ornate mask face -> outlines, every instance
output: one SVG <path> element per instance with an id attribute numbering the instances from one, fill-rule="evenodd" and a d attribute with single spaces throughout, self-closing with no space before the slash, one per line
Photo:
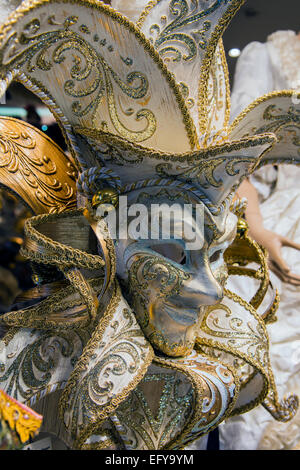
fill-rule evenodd
<path id="1" fill-rule="evenodd" d="M 169 356 L 183 356 L 189 354 L 194 346 L 199 322 L 205 306 L 219 303 L 223 296 L 223 287 L 227 277 L 227 271 L 223 256 L 225 250 L 232 242 L 236 233 L 236 217 L 230 212 L 223 218 L 221 231 L 215 226 L 202 205 L 204 221 L 194 215 L 191 221 L 194 227 L 187 227 L 185 222 L 185 231 L 181 234 L 183 208 L 188 199 L 175 193 L 162 191 L 163 197 L 156 191 L 143 192 L 134 199 L 139 202 L 148 200 L 174 207 L 168 240 L 164 237 L 163 226 L 168 216 L 165 210 L 163 217 L 156 219 L 154 224 L 157 230 L 156 239 L 122 240 L 117 243 L 118 274 L 123 279 L 130 303 L 147 338 L 156 349 Z M 195 229 L 202 239 L 201 248 L 192 248 L 185 234 L 190 229 Z M 152 209 L 149 218 L 149 227 L 157 215 Z M 176 199 L 176 208 L 173 204 Z"/>

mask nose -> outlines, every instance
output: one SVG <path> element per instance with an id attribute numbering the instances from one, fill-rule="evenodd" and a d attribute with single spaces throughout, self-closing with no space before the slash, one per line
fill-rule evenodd
<path id="1" fill-rule="evenodd" d="M 192 274 L 190 278 L 183 283 L 180 297 L 186 307 L 193 308 L 198 308 L 205 305 L 214 305 L 219 303 L 223 297 L 223 287 L 214 277 L 209 265 L 205 263 L 200 270 L 196 274 Z"/>

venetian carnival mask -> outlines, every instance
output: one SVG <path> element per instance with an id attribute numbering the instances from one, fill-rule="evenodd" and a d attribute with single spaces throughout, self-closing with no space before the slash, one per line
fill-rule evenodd
<path id="1" fill-rule="evenodd" d="M 36 216 L 26 222 L 22 254 L 31 260 L 39 285 L 27 294 L 33 305 L 1 315 L 1 323 L 12 328 L 0 344 L 0 386 L 12 397 L 31 405 L 58 394 L 56 407 L 47 408 L 53 415 L 59 408 L 67 442 L 73 448 L 116 448 L 137 449 L 179 449 L 207 433 L 225 419 L 263 404 L 277 420 L 291 420 L 299 403 L 294 395 L 279 403 L 269 358 L 269 342 L 266 324 L 273 319 L 278 295 L 263 315 L 257 313 L 269 285 L 265 253 L 248 236 L 241 220 L 237 226 L 235 191 L 245 177 L 267 162 L 299 162 L 294 116 L 300 111 L 296 105 L 291 109 L 292 90 L 264 97 L 249 107 L 229 126 L 230 101 L 228 73 L 221 37 L 225 28 L 244 0 L 165 0 L 145 2 L 112 1 L 118 11 L 95 0 L 27 0 L 10 16 L 0 30 L 0 86 L 3 94 L 13 79 L 22 83 L 47 105 L 62 128 L 68 147 L 68 156 L 39 130 L 13 118 L 0 118 L 0 183 L 21 198 Z M 248 302 L 226 289 L 227 275 L 252 275 L 259 283 L 259 289 Z M 165 209 L 175 204 L 167 237 L 163 231 L 168 218 Z M 125 196 L 127 201 L 125 223 L 119 210 Z M 259 263 L 258 271 L 244 268 L 249 261 Z M 115 219 L 117 229 L 127 229 L 124 237 L 107 221 Z M 160 217 L 158 205 L 165 205 Z M 136 219 L 137 208 L 144 214 Z"/>
<path id="2" fill-rule="evenodd" d="M 159 351 L 170 356 L 184 356 L 192 351 L 196 340 L 201 314 L 205 305 L 213 305 L 219 303 L 223 296 L 223 289 L 227 276 L 227 269 L 223 256 L 226 249 L 234 240 L 236 232 L 236 217 L 231 213 L 222 218 L 222 227 L 217 228 L 217 221 L 207 213 L 205 218 L 205 206 L 201 205 L 201 217 L 191 216 L 191 220 L 185 220 L 185 233 L 182 229 L 184 205 L 192 202 L 188 197 L 184 198 L 179 192 L 170 190 L 143 190 L 132 192 L 130 199 L 146 205 L 149 215 L 149 228 L 154 228 L 150 223 L 154 221 L 157 233 L 152 234 L 152 239 L 147 232 L 138 240 L 127 239 L 118 241 L 116 249 L 117 257 L 117 274 L 125 281 L 123 286 L 142 329 L 153 346 Z M 171 225 L 168 239 L 163 238 L 164 222 Z M 188 233 L 198 236 L 198 248 L 194 239 L 192 244 Z M 164 211 L 161 218 L 156 216 L 163 203 Z M 151 201 L 155 200 L 158 206 L 151 212 Z M 144 228 L 148 220 L 144 219 L 138 221 Z M 168 208 L 173 208 L 172 217 L 168 217 Z"/>

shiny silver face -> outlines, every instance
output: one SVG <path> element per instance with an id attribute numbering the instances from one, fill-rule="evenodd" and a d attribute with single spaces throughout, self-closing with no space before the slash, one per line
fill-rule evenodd
<path id="1" fill-rule="evenodd" d="M 189 244 L 185 237 L 177 240 L 179 221 L 175 212 L 171 236 L 172 240 L 124 240 L 117 243 L 118 274 L 124 281 L 131 305 L 146 336 L 156 349 L 169 356 L 181 356 L 189 354 L 194 346 L 201 314 L 206 306 L 215 304 L 220 302 L 223 296 L 223 289 L 227 276 L 227 271 L 223 256 L 226 249 L 232 242 L 236 233 L 236 217 L 230 212 L 223 221 L 224 233 L 220 236 L 210 219 L 202 228 L 203 246 L 199 249 L 188 249 Z M 184 204 L 184 200 L 177 197 L 177 203 Z"/>

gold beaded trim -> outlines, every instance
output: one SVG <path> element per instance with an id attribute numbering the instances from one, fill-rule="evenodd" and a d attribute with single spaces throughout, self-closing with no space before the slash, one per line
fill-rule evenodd
<path id="1" fill-rule="evenodd" d="M 89 325 L 96 316 L 98 304 L 95 300 L 99 294 L 103 283 L 103 278 L 95 278 L 87 281 L 83 279 L 72 285 L 63 287 L 58 291 L 42 300 L 32 307 L 6 313 L 0 317 L 0 323 L 10 327 L 9 332 L 4 336 L 4 341 L 8 344 L 9 342 L 19 329 L 30 328 L 53 331 L 63 331 L 69 329 L 80 329 Z M 63 311 L 72 309 L 74 307 L 81 307 L 80 313 L 77 310 L 76 317 L 72 316 L 69 318 Z M 68 297 L 77 293 L 81 296 L 73 300 L 64 300 Z"/>
<path id="2" fill-rule="evenodd" d="M 224 255 L 228 270 L 229 275 L 249 276 L 260 281 L 260 285 L 256 293 L 249 303 L 256 309 L 260 306 L 266 294 L 269 284 L 269 271 L 267 261 L 268 257 L 267 252 L 248 236 L 248 228 L 245 233 L 239 233 L 239 221 L 238 223 L 238 234 L 232 245 L 227 249 Z M 250 262 L 256 262 L 259 266 L 258 270 L 246 268 L 245 265 Z"/>
<path id="3" fill-rule="evenodd" d="M 226 110 L 224 123 L 223 127 L 227 127 L 229 123 L 231 110 L 231 92 L 229 74 L 228 65 L 227 61 L 223 42 L 222 37 L 219 41 L 220 52 L 221 54 L 222 64 L 224 73 L 226 92 Z"/>
<path id="4" fill-rule="evenodd" d="M 24 227 L 25 243 L 21 250 L 23 256 L 40 263 L 49 264 L 55 264 L 60 268 L 66 268 L 75 266 L 79 268 L 93 269 L 100 269 L 105 266 L 105 262 L 100 256 L 89 254 L 80 250 L 51 239 L 39 232 L 36 228 L 37 227 L 51 221 L 58 221 L 64 218 L 74 218 L 84 214 L 80 210 L 74 210 L 56 214 L 44 214 L 33 217 L 27 220 Z"/>
<path id="5" fill-rule="evenodd" d="M 220 154 L 251 147 L 267 144 L 272 144 L 277 141 L 276 136 L 272 133 L 266 133 L 242 138 L 237 141 L 227 142 L 209 147 L 184 153 L 174 154 L 163 152 L 149 148 L 142 147 L 138 144 L 130 142 L 123 138 L 115 135 L 92 128 L 74 126 L 74 131 L 79 134 L 99 142 L 106 143 L 113 145 L 118 145 L 123 150 L 133 151 L 137 156 L 159 160 L 172 161 L 187 162 L 191 164 L 195 164 L 200 160 L 205 160 L 209 158 L 220 156 Z"/>
<path id="6" fill-rule="evenodd" d="M 82 215 L 82 211 L 77 211 L 66 212 L 58 214 L 45 214 L 34 217 L 26 221 L 25 226 L 25 246 L 20 250 L 23 256 L 39 263 L 55 265 L 62 271 L 72 286 L 71 290 L 67 288 L 63 288 L 58 292 L 40 302 L 36 305 L 28 309 L 6 313 L 0 318 L 0 322 L 10 326 L 21 326 L 29 328 L 32 327 L 43 329 L 48 328 L 50 329 L 77 328 L 85 326 L 91 321 L 96 318 L 98 306 L 98 299 L 92 287 L 79 270 L 80 268 L 94 270 L 100 270 L 104 272 L 105 261 L 99 255 L 92 255 L 82 251 L 53 240 L 39 232 L 36 227 L 40 226 L 49 221 L 58 221 L 64 218 L 70 218 Z M 82 302 L 87 306 L 87 312 L 83 310 L 77 318 L 72 318 L 64 317 L 63 313 L 56 320 L 51 319 L 51 314 L 47 315 L 53 306 L 55 317 L 61 306 L 61 313 L 63 310 L 62 303 L 68 292 L 70 296 L 73 292 L 78 292 Z M 78 305 L 80 302 L 76 300 L 74 305 Z"/>
<path id="7" fill-rule="evenodd" d="M 200 134 L 204 134 L 207 128 L 208 114 L 207 91 L 210 69 L 217 45 L 224 31 L 236 13 L 245 2 L 245 0 L 234 0 L 224 16 L 220 19 L 210 40 L 210 42 L 206 50 L 206 54 L 203 61 L 200 74 L 200 81 L 198 93 L 198 104 L 199 126 L 199 130 Z M 224 59 L 226 59 L 224 53 Z"/>
<path id="8" fill-rule="evenodd" d="M 142 12 L 136 24 L 137 27 L 140 28 L 142 27 L 146 19 L 150 12 L 155 6 L 161 2 L 161 0 L 150 0 L 148 4 L 147 4 L 145 8 Z"/>

